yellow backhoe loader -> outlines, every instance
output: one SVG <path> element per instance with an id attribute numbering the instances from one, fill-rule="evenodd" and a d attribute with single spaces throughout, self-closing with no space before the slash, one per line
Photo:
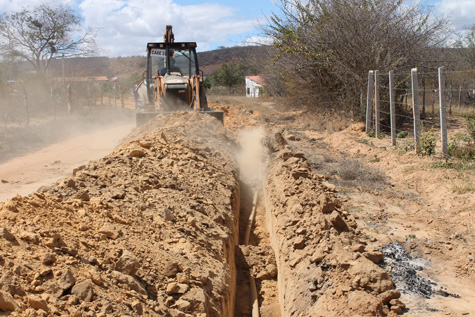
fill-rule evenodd
<path id="1" fill-rule="evenodd" d="M 136 122 L 138 127 L 155 116 L 160 113 L 167 113 L 179 110 L 202 112 L 213 116 L 223 123 L 223 112 L 214 110 L 208 107 L 206 92 L 202 84 L 203 78 L 202 72 L 200 71 L 196 51 L 196 42 L 174 42 L 174 36 L 172 30 L 172 26 L 167 25 L 163 42 L 151 43 L 147 43 L 147 67 L 142 79 L 134 90 L 134 95 L 136 103 Z"/>

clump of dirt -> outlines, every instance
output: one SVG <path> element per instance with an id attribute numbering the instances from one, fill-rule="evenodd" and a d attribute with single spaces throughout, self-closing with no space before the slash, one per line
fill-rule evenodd
<path id="1" fill-rule="evenodd" d="M 104 158 L 75 170 L 74 175 L 50 187 L 44 187 L 28 197 L 18 196 L 0 205 L 2 224 L 0 240 L 1 290 L 1 310 L 10 311 L 12 316 L 36 314 L 42 316 L 58 314 L 104 316 L 145 315 L 176 316 L 231 316 L 234 303 L 235 270 L 234 263 L 234 247 L 237 243 L 237 229 L 239 206 L 239 185 L 237 168 L 231 148 L 233 143 L 227 136 L 224 128 L 214 119 L 206 115 L 178 113 L 164 117 L 160 116 L 145 126 L 141 127 L 129 141 Z"/>
<path id="2" fill-rule="evenodd" d="M 400 294 L 388 273 L 377 265 L 383 260 L 383 255 L 380 251 L 367 248 L 367 242 L 361 236 L 354 218 L 337 198 L 334 192 L 335 186 L 327 182 L 325 178 L 314 173 L 308 161 L 302 152 L 292 152 L 282 134 L 276 133 L 274 139 L 269 141 L 272 153 L 266 181 L 266 206 L 271 229 L 271 238 L 279 274 L 279 293 L 283 316 L 291 315 L 306 316 L 344 316 L 367 315 L 375 316 L 394 315 L 401 312 L 405 306 L 399 299 Z"/>

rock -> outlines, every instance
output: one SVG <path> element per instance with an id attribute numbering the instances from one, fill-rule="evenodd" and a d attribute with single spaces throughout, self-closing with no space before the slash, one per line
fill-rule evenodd
<path id="1" fill-rule="evenodd" d="M 30 306 L 36 310 L 43 310 L 46 312 L 50 311 L 49 310 L 48 306 L 45 300 L 37 296 L 33 295 L 29 295 L 28 298 L 28 302 Z"/>
<path id="2" fill-rule="evenodd" d="M 406 308 L 406 305 L 399 299 L 391 299 L 391 301 L 389 303 L 391 307 L 391 310 L 395 311 L 396 313 L 399 313 Z M 398 309 L 398 311 L 396 311 L 393 309 L 393 307 L 397 306 L 401 309 Z"/>
<path id="3" fill-rule="evenodd" d="M 46 255 L 45 253 L 42 263 L 45 265 L 51 265 L 55 263 L 56 262 L 56 258 L 55 254 L 51 253 L 47 253 Z"/>
<path id="4" fill-rule="evenodd" d="M 276 265 L 271 263 L 272 264 L 270 264 L 266 266 L 266 270 L 269 274 L 272 279 L 274 277 L 277 276 L 278 270 L 277 271 L 277 267 Z"/>
<path id="5" fill-rule="evenodd" d="M 168 277 L 175 277 L 176 275 L 180 270 L 179 264 L 176 262 L 168 262 L 165 266 L 163 273 L 163 275 L 167 276 Z"/>
<path id="6" fill-rule="evenodd" d="M 127 250 L 124 250 L 122 255 L 119 259 L 115 266 L 115 270 L 116 270 L 123 273 L 131 275 L 135 275 L 135 274 L 140 267 L 140 264 L 135 255 L 131 252 Z"/>
<path id="7" fill-rule="evenodd" d="M 173 211 L 168 208 L 163 208 L 159 210 L 158 209 L 158 214 L 164 219 L 167 221 L 175 221 L 176 219 L 175 214 L 174 216 Z"/>
<path id="8" fill-rule="evenodd" d="M 290 134 L 286 136 L 287 140 L 294 141 L 299 141 L 300 139 L 300 138 L 292 134 Z"/>
<path id="9" fill-rule="evenodd" d="M 62 277 L 59 282 L 58 285 L 62 290 L 65 290 L 71 288 L 76 282 L 76 280 L 73 275 L 70 269 L 68 269 Z"/>
<path id="10" fill-rule="evenodd" d="M 336 186 L 335 185 L 328 182 L 323 182 L 322 185 L 326 187 L 329 191 L 334 192 L 336 190 Z"/>
<path id="11" fill-rule="evenodd" d="M 136 157 L 140 158 L 145 156 L 145 152 L 143 150 L 139 149 L 134 149 L 130 152 L 130 156 L 132 157 Z"/>
<path id="12" fill-rule="evenodd" d="M 103 285 L 103 281 L 100 272 L 94 269 L 93 269 L 88 272 L 89 274 L 90 279 L 94 282 L 93 283 L 99 286 L 101 286 Z"/>
<path id="13" fill-rule="evenodd" d="M 191 303 L 188 301 L 181 299 L 180 299 L 175 302 L 174 307 L 175 307 L 181 311 L 186 312 L 191 307 Z"/>
<path id="14" fill-rule="evenodd" d="M 89 302 L 92 300 L 93 294 L 93 282 L 89 279 L 77 284 L 72 288 L 71 293 L 71 294 L 76 296 L 80 301 Z"/>
<path id="15" fill-rule="evenodd" d="M 391 290 L 386 291 L 378 295 L 378 299 L 385 305 L 387 305 L 389 304 L 391 300 L 400 298 L 401 294 L 399 290 L 395 289 L 391 289 Z"/>
<path id="16" fill-rule="evenodd" d="M 77 198 L 81 200 L 82 201 L 89 201 L 90 199 L 90 197 L 87 191 L 83 191 L 77 194 Z"/>
<path id="17" fill-rule="evenodd" d="M 139 140 L 139 145 L 144 148 L 149 149 L 152 147 L 152 142 L 145 140 L 141 140 L 140 142 Z"/>
<path id="18" fill-rule="evenodd" d="M 69 178 L 71 179 L 68 179 L 65 183 L 67 187 L 71 188 L 75 188 L 76 187 L 76 183 L 73 179 Z"/>
<path id="19" fill-rule="evenodd" d="M 336 203 L 334 198 L 329 195 L 331 194 L 324 193 L 319 196 L 318 201 L 322 209 L 322 212 L 325 213 L 329 213 L 335 210 L 337 204 Z"/>
<path id="20" fill-rule="evenodd" d="M 86 165 L 81 165 L 83 166 L 79 166 L 78 168 L 73 169 L 73 176 L 76 176 L 77 175 L 79 171 L 84 170 L 86 167 Z"/>
<path id="21" fill-rule="evenodd" d="M 63 252 L 74 257 L 76 257 L 78 254 L 78 250 L 73 248 L 66 247 L 62 247 L 61 250 Z"/>
<path id="22" fill-rule="evenodd" d="M 102 234 L 107 238 L 113 239 L 114 240 L 118 238 L 119 236 L 119 231 L 117 230 L 116 229 L 114 225 L 110 224 L 104 224 L 99 230 L 98 232 Z"/>
<path id="23" fill-rule="evenodd" d="M 255 278 L 262 281 L 262 280 L 266 280 L 271 278 L 269 272 L 268 272 L 265 270 L 258 272 L 255 276 Z"/>
<path id="24" fill-rule="evenodd" d="M 302 236 L 298 236 L 294 241 L 294 248 L 297 249 L 303 249 L 305 246 L 305 238 Z"/>
<path id="25" fill-rule="evenodd" d="M 0 288 L 7 292 L 13 296 L 15 295 L 24 296 L 25 292 L 21 286 L 18 278 L 11 272 L 7 271 L 1 276 L 0 281 Z"/>
<path id="26" fill-rule="evenodd" d="M 291 174 L 294 179 L 296 180 L 300 178 L 308 178 L 309 176 L 309 170 L 304 168 L 300 168 L 293 170 Z"/>
<path id="27" fill-rule="evenodd" d="M 0 291 L 0 310 L 5 312 L 10 311 L 16 311 L 20 308 L 14 299 L 11 295 L 3 291 Z"/>
<path id="28" fill-rule="evenodd" d="M 136 291 L 138 293 L 143 295 L 147 295 L 147 292 L 145 288 L 137 279 L 132 276 L 131 276 L 117 271 L 113 271 L 112 273 L 112 277 L 118 282 L 128 287 L 128 289 Z"/>
<path id="29" fill-rule="evenodd" d="M 363 255 L 368 259 L 374 263 L 377 264 L 381 263 L 384 259 L 384 256 L 382 252 L 376 251 L 372 251 L 370 252 L 364 252 Z"/>
<path id="30" fill-rule="evenodd" d="M 201 288 L 191 288 L 188 292 L 180 297 L 181 300 L 185 300 L 191 303 L 190 311 L 193 311 L 195 314 L 206 313 L 206 306 L 207 298 L 203 289 Z"/>
<path id="31" fill-rule="evenodd" d="M 365 292 L 357 290 L 349 293 L 348 296 L 348 310 L 349 308 L 348 315 L 351 316 L 383 316 L 382 306 L 380 302 L 376 297 Z"/>
<path id="32" fill-rule="evenodd" d="M 0 236 L 5 239 L 11 242 L 15 242 L 16 240 L 15 236 L 9 232 L 6 228 L 0 228 Z"/>
<path id="33" fill-rule="evenodd" d="M 58 234 L 54 234 L 53 236 L 47 239 L 46 240 L 44 244 L 49 247 L 53 248 L 57 248 L 62 246 L 64 244 L 60 235 Z"/>
<path id="34" fill-rule="evenodd" d="M 132 302 L 131 306 L 134 311 L 137 315 L 143 315 L 143 306 L 141 302 L 136 300 L 137 301 Z"/>
<path id="35" fill-rule="evenodd" d="M 28 242 L 36 244 L 39 240 L 39 236 L 35 233 L 30 232 L 26 231 L 25 231 L 21 233 L 20 234 L 20 239 L 24 240 Z"/>
<path id="36" fill-rule="evenodd" d="M 43 270 L 40 272 L 40 276 L 43 277 L 45 277 L 54 273 L 53 272 L 50 268 Z"/>
<path id="37" fill-rule="evenodd" d="M 13 212 L 18 212 L 17 204 L 12 200 L 7 200 L 3 205 L 3 209 L 6 210 Z"/>
<path id="38" fill-rule="evenodd" d="M 167 285 L 166 293 L 170 295 L 173 294 L 182 294 L 186 293 L 189 287 L 187 284 L 173 282 Z"/>
<path id="39" fill-rule="evenodd" d="M 340 232 L 344 231 L 348 231 L 349 229 L 346 223 L 343 219 L 338 212 L 339 211 L 334 210 L 331 215 L 330 214 L 329 220 L 335 228 L 336 229 Z"/>
<path id="40" fill-rule="evenodd" d="M 311 263 L 320 262 L 325 258 L 325 253 L 320 250 L 316 250 L 310 258 Z"/>
<path id="41" fill-rule="evenodd" d="M 362 244 L 356 244 L 351 247 L 351 251 L 354 252 L 364 252 L 365 248 L 366 247 Z"/>

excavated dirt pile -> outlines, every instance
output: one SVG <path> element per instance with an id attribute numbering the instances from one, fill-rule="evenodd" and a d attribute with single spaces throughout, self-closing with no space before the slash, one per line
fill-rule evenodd
<path id="1" fill-rule="evenodd" d="M 335 196 L 335 186 L 326 182 L 325 178 L 314 173 L 304 155 L 292 151 L 280 133 L 276 133 L 274 138 L 268 141 L 272 153 L 265 182 L 267 219 L 278 269 L 279 293 L 282 316 L 374 316 L 395 315 L 405 308 L 403 303 L 399 299 L 400 295 L 388 273 L 377 265 L 383 260 L 383 254 L 379 251 L 368 248 L 367 243 L 361 236 L 354 218 Z"/>
<path id="2" fill-rule="evenodd" d="M 124 316 L 129 315 L 190 316 L 231 316 L 233 311 L 235 286 L 234 247 L 237 243 L 237 232 L 239 205 L 239 185 L 237 168 L 231 148 L 233 143 L 227 136 L 225 129 L 215 119 L 204 115 L 179 113 L 163 117 L 159 117 L 137 131 L 129 141 L 104 158 L 74 171 L 74 175 L 48 188 L 42 188 L 30 196 L 18 196 L 0 205 L 1 230 L 0 241 L 0 310 L 16 315 Z"/>

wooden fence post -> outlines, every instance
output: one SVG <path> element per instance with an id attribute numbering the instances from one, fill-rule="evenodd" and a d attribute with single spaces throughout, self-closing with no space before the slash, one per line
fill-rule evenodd
<path id="1" fill-rule="evenodd" d="M 368 75 L 368 80 L 367 97 L 366 118 L 366 133 L 370 133 L 372 127 L 371 123 L 373 107 L 373 92 L 374 76 L 374 72 L 369 70 Z"/>
<path id="2" fill-rule="evenodd" d="M 377 139 L 380 133 L 380 107 L 379 80 L 379 71 L 375 69 L 374 73 L 375 87 L 374 86 L 375 98 L 375 136 Z"/>
<path id="3" fill-rule="evenodd" d="M 420 141 L 421 129 L 420 114 L 418 94 L 418 83 L 417 68 L 413 68 L 411 71 L 412 89 L 412 105 L 413 109 L 414 129 L 414 138 L 416 145 L 416 152 L 419 153 L 420 149 Z"/>
<path id="4" fill-rule="evenodd" d="M 444 96 L 445 83 L 445 79 L 443 75 L 444 67 L 440 67 L 438 70 L 439 86 L 439 94 L 440 116 L 441 136 L 442 152 L 444 157 L 448 157 L 447 129 L 446 112 L 446 106 Z"/>
<path id="5" fill-rule="evenodd" d="M 391 142 L 394 147 L 396 144 L 396 120 L 395 105 L 395 101 L 394 80 L 394 73 L 393 71 L 389 71 L 389 87 L 390 93 L 389 91 L 390 97 L 390 115 L 391 135 Z"/>
<path id="6" fill-rule="evenodd" d="M 24 104 L 26 112 L 26 126 L 29 127 L 29 110 L 27 94 L 26 89 L 23 85 L 24 102 Z"/>
<path id="7" fill-rule="evenodd" d="M 50 91 L 51 95 L 51 99 L 54 115 L 54 116 L 55 121 L 57 117 L 56 112 L 56 107 L 54 99 L 54 91 L 53 86 L 51 86 Z"/>

